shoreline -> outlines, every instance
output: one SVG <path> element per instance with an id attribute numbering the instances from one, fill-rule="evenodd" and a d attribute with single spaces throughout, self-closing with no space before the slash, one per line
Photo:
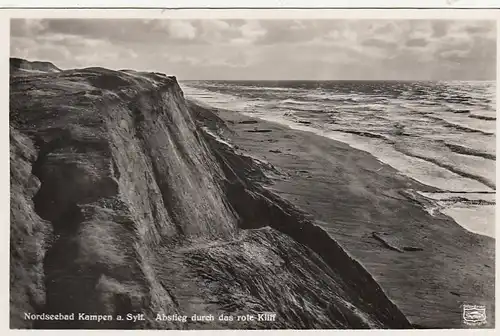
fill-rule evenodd
<path id="1" fill-rule="evenodd" d="M 447 189 L 444 184 L 452 184 L 453 180 L 443 178 L 440 182 L 417 171 L 423 169 L 421 167 L 415 171 L 415 167 L 421 165 L 425 166 L 434 164 L 421 158 L 409 156 L 406 157 L 406 164 L 400 160 L 370 152 L 370 145 L 363 146 L 358 143 L 352 143 L 343 138 L 343 134 L 333 131 L 323 131 L 299 122 L 287 123 L 277 120 L 255 116 L 247 113 L 237 112 L 252 120 L 259 120 L 265 123 L 269 123 L 295 131 L 310 133 L 329 140 L 347 145 L 350 149 L 361 151 L 368 154 L 383 165 L 390 166 L 398 173 L 424 186 L 426 192 L 419 195 L 432 204 L 431 215 L 436 209 L 440 214 L 449 216 L 458 224 L 470 232 L 490 237 L 495 239 L 495 201 L 478 202 L 475 198 L 468 198 L 473 194 L 496 194 L 495 188 L 482 183 L 474 179 L 467 178 L 470 189 L 463 190 Z M 439 169 L 451 177 L 464 179 L 465 177 L 439 166 L 434 168 Z M 209 109 L 213 108 L 223 112 L 224 109 L 215 108 L 194 98 L 193 102 L 198 105 L 202 105 Z M 439 196 L 444 194 L 455 195 L 448 200 Z M 480 225 L 469 225 L 471 220 L 480 221 Z M 471 189 L 473 185 L 485 188 L 483 189 Z M 465 204 L 456 201 L 460 198 L 465 199 Z M 408 161 L 413 162 L 411 166 Z M 430 191 L 425 188 L 434 190 Z"/>
<path id="2" fill-rule="evenodd" d="M 205 104 L 200 107 L 195 106 L 198 102 L 190 101 L 203 124 L 231 144 L 237 150 L 269 163 L 280 172 L 271 176 L 272 184 L 266 187 L 307 213 L 349 253 L 365 267 L 412 323 L 424 327 L 461 328 L 461 303 L 484 304 L 489 312 L 489 328 L 494 324 L 494 253 L 495 242 L 493 238 L 468 231 L 449 217 L 440 213 L 431 216 L 425 209 L 432 201 L 421 195 L 407 196 L 408 189 L 423 192 L 436 192 L 436 188 L 422 184 L 404 175 L 368 153 L 341 142 L 304 131 L 226 110 L 212 108 Z M 373 236 L 383 238 L 387 244 L 401 247 L 401 251 L 390 249 Z M 212 120 L 213 113 L 221 120 Z"/>
<path id="3" fill-rule="evenodd" d="M 281 125 L 297 131 L 307 132 L 335 141 L 345 144 L 354 150 L 359 150 L 372 156 L 382 164 L 389 166 L 394 169 L 400 174 L 425 186 L 437 190 L 434 192 L 428 192 L 427 195 L 421 194 L 422 197 L 426 197 L 430 203 L 435 203 L 431 210 L 431 216 L 434 212 L 434 208 L 442 214 L 450 217 L 458 224 L 467 230 L 473 233 L 487 236 L 495 239 L 495 218 L 494 214 L 495 202 L 484 204 L 475 204 L 476 210 L 470 206 L 466 208 L 460 206 L 446 205 L 437 197 L 433 197 L 433 195 L 446 194 L 454 193 L 462 196 L 472 194 L 497 194 L 494 187 L 474 179 L 470 179 L 471 182 L 483 184 L 488 190 L 479 190 L 475 191 L 471 190 L 462 191 L 456 190 L 446 190 L 432 184 L 431 181 L 426 182 L 421 175 L 414 173 L 412 169 L 404 169 L 407 167 L 396 161 L 390 162 L 391 160 L 385 157 L 378 156 L 370 152 L 368 147 L 358 146 L 347 141 L 342 141 L 338 136 L 334 137 L 335 131 L 323 132 L 325 134 L 319 134 L 317 129 L 311 127 L 299 125 L 289 125 L 274 121 L 263 119 L 257 117 L 257 119 Z M 472 219 L 479 219 L 475 215 L 479 213 L 482 215 L 489 214 L 487 218 L 484 216 L 480 218 L 482 224 L 478 227 L 474 225 L 469 225 Z M 416 163 L 428 165 L 433 163 L 418 157 L 414 157 L 406 156 Z M 456 173 L 440 166 L 439 168 L 454 174 Z M 244 114 L 252 119 L 253 116 Z M 493 210 L 489 209 L 493 206 Z"/>

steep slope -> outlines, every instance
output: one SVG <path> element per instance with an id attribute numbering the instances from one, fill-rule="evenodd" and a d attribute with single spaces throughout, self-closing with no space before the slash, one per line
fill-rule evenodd
<path id="1" fill-rule="evenodd" d="M 11 328 L 142 328 L 165 329 L 274 328 L 409 328 L 410 324 L 367 272 L 307 216 L 260 185 L 265 177 L 258 162 L 236 153 L 197 125 L 175 78 L 161 74 L 89 68 L 50 73 L 10 74 L 11 155 Z M 107 321 L 33 321 L 24 317 L 25 312 L 53 314 L 66 313 L 110 314 L 114 319 Z M 277 313 L 275 321 L 237 321 L 235 316 L 271 312 Z M 116 316 L 128 313 L 144 314 L 144 319 L 136 321 L 117 321 Z M 187 321 L 157 319 L 157 314 L 189 316 Z M 193 314 L 216 316 L 214 321 L 190 321 Z M 220 314 L 234 317 L 232 321 L 219 321 Z"/>

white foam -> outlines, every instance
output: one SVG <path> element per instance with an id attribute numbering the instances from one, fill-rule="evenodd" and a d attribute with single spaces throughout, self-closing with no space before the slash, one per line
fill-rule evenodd
<path id="1" fill-rule="evenodd" d="M 458 114 L 443 113 L 439 115 L 435 114 L 435 119 L 440 119 L 450 124 L 455 125 L 466 128 L 483 132 L 488 134 L 492 134 L 492 135 L 496 133 L 496 123 L 488 120 L 484 120 L 471 118 Z"/>
<path id="2" fill-rule="evenodd" d="M 482 200 L 490 202 L 496 202 L 496 194 L 494 193 L 451 193 L 436 193 L 416 191 L 421 195 L 435 200 L 444 200 L 454 198 L 464 198 L 471 201 Z"/>
<path id="3" fill-rule="evenodd" d="M 495 238 L 495 205 L 474 205 L 465 207 L 464 206 L 448 207 L 439 211 L 451 217 L 460 225 L 470 231 Z"/>
<path id="4" fill-rule="evenodd" d="M 495 161 L 481 157 L 456 153 L 438 143 L 430 141 L 424 138 L 420 139 L 399 139 L 397 146 L 399 150 L 411 155 L 432 160 L 444 167 L 450 167 L 450 169 L 459 174 L 470 174 L 467 176 L 471 176 L 481 177 L 484 181 L 490 185 L 495 185 L 496 179 Z"/>
<path id="5" fill-rule="evenodd" d="M 472 232 L 477 233 L 495 238 L 495 228 L 496 224 L 495 217 L 495 204 L 474 204 L 474 201 L 483 201 L 495 203 L 496 194 L 492 193 L 488 194 L 476 193 L 430 193 L 417 191 L 417 193 L 430 199 L 435 200 L 434 206 L 427 207 L 426 209 L 432 216 L 438 211 L 452 218 L 457 223 L 466 229 Z M 465 202 L 461 199 L 468 200 L 472 202 Z"/>
<path id="6" fill-rule="evenodd" d="M 469 134 L 464 134 L 460 136 L 456 135 L 440 135 L 435 137 L 435 139 L 440 139 L 444 141 L 449 144 L 467 148 L 479 152 L 483 152 L 488 154 L 495 155 L 496 153 L 496 145 L 495 141 L 484 141 L 483 137 L 472 136 Z"/>

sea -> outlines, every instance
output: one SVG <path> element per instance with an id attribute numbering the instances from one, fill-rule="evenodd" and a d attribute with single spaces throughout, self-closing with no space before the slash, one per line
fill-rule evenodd
<path id="1" fill-rule="evenodd" d="M 451 217 L 468 230 L 491 237 L 495 237 L 495 216 L 496 104 L 496 83 L 491 81 L 255 81 L 183 81 L 181 86 L 187 98 L 192 98 L 214 107 L 238 112 L 250 116 L 282 124 L 294 129 L 309 131 L 328 138 L 346 143 L 354 148 L 368 152 L 382 162 L 391 166 L 401 173 L 422 183 L 439 189 L 440 192 L 420 193 L 433 200 L 435 206 L 426 210 L 433 213 L 437 210 Z"/>

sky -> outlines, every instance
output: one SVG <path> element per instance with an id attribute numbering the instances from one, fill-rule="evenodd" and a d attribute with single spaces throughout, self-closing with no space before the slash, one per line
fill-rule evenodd
<path id="1" fill-rule="evenodd" d="M 279 20 L 229 20 L 209 19 L 201 20 L 157 19 L 153 20 L 131 19 L 11 19 L 11 56 L 31 60 L 50 61 L 62 69 L 98 66 L 114 69 L 132 69 L 144 71 L 155 71 L 177 76 L 181 80 L 199 79 L 260 80 L 428 80 L 493 80 L 496 76 L 496 21 L 446 20 L 356 20 L 351 19 Z"/>

